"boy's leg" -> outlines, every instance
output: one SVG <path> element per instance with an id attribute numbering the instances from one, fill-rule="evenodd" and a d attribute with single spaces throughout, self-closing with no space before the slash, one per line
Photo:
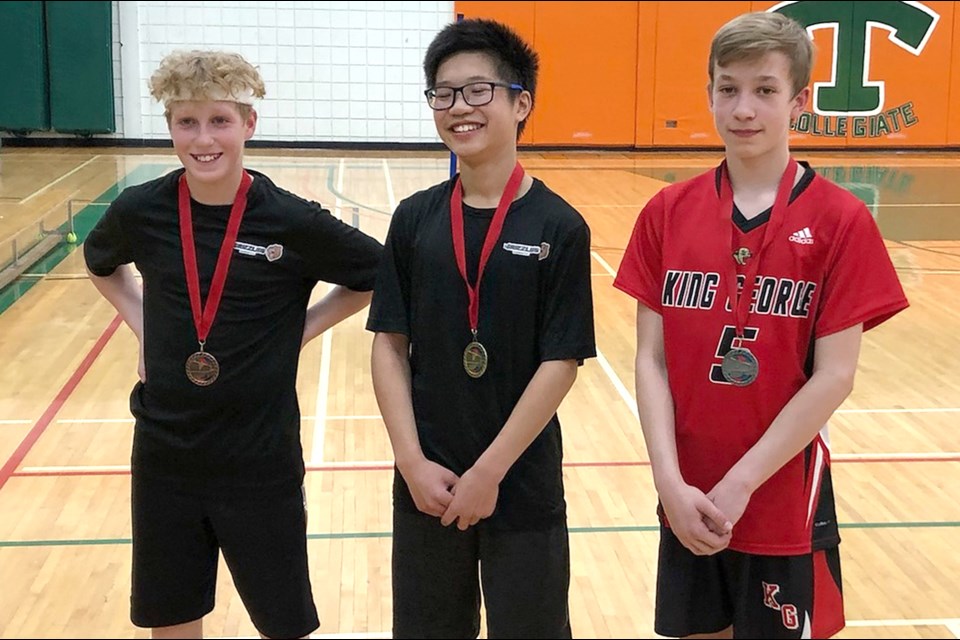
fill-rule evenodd
<path id="1" fill-rule="evenodd" d="M 742 554 L 743 566 L 735 597 L 737 602 L 734 624 L 734 638 L 761 637 L 775 639 L 802 638 L 829 638 L 844 627 L 842 584 L 840 570 L 839 547 L 798 556 L 763 556 Z"/>
<path id="2" fill-rule="evenodd" d="M 203 511 L 202 500 L 184 493 L 169 485 L 145 478 L 135 471 L 131 476 L 132 498 L 133 568 L 132 572 L 131 621 L 138 627 L 160 628 L 195 622 L 200 624 L 202 618 L 214 608 L 218 555 L 217 542 Z"/>
<path id="3" fill-rule="evenodd" d="M 480 628 L 480 591 L 478 573 L 478 549 L 476 527 L 461 532 L 454 524 L 444 528 L 438 517 L 403 511 L 395 508 L 392 557 L 393 611 L 393 638 L 477 638 Z"/>
<path id="4" fill-rule="evenodd" d="M 682 637 L 698 634 L 716 634 L 729 628 L 733 622 L 733 604 L 729 595 L 730 585 L 726 584 L 731 578 L 725 568 L 725 559 L 732 552 L 726 551 L 710 556 L 697 556 L 683 546 L 669 528 L 661 526 L 657 580 L 655 622 L 655 630 L 657 634 L 670 637 Z"/>
<path id="5" fill-rule="evenodd" d="M 263 636 L 270 638 L 294 638 L 305 637 L 320 627 L 311 587 L 307 554 L 306 515 L 301 487 L 295 487 L 280 495 L 272 494 L 214 500 L 210 504 L 211 519 L 234 582 L 254 625 Z"/>
<path id="6" fill-rule="evenodd" d="M 568 598 L 570 579 L 570 562 L 568 532 L 565 522 L 541 531 L 500 531 L 484 527 L 481 522 L 480 544 L 481 572 L 489 638 L 571 638 Z"/>

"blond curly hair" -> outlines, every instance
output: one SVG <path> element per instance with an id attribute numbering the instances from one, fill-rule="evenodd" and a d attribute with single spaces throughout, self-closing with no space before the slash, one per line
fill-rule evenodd
<path id="1" fill-rule="evenodd" d="M 165 106 L 165 114 L 169 121 L 171 102 L 187 100 L 223 100 L 236 102 L 243 117 L 248 117 L 255 98 L 262 98 L 265 94 L 265 86 L 258 70 L 237 53 L 221 51 L 188 50 L 172 52 L 163 59 L 149 81 L 150 94 Z"/>

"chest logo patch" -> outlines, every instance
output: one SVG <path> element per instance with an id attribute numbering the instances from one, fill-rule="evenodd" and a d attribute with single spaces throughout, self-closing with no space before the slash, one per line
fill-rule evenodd
<path id="1" fill-rule="evenodd" d="M 515 255 L 524 256 L 529 256 L 536 255 L 540 261 L 545 260 L 548 256 L 550 252 L 550 244 L 545 242 L 538 245 L 529 245 L 518 243 L 507 242 L 503 244 L 503 249 Z"/>
<path id="2" fill-rule="evenodd" d="M 282 257 L 284 249 L 283 245 L 279 244 L 271 244 L 265 247 L 257 245 L 236 241 L 234 248 L 235 251 L 243 255 L 255 256 L 262 255 L 270 262 L 274 262 Z"/>

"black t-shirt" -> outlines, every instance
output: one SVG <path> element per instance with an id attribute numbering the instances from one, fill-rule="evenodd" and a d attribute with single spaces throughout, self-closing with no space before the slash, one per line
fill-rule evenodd
<path id="1" fill-rule="evenodd" d="M 536 178 L 529 192 L 511 204 L 501 234 L 485 268 L 480 286 L 478 339 L 489 353 L 489 368 L 480 379 L 469 378 L 462 365 L 463 350 L 472 339 L 468 318 L 468 294 L 454 257 L 449 206 L 452 184 L 450 180 L 401 201 L 391 222 L 367 324 L 368 330 L 404 334 L 409 338 L 413 405 L 420 443 L 426 457 L 461 475 L 469 469 L 497 436 L 542 361 L 595 357 L 590 260 L 590 229 L 578 212 Z M 496 511 L 489 521 L 496 527 L 519 529 L 549 526 L 565 517 L 562 477 L 562 444 L 557 415 L 515 463 L 501 483 Z M 476 281 L 481 247 L 495 210 L 464 207 L 466 259 L 470 281 Z M 395 505 L 404 510 L 416 509 L 401 475 L 396 473 Z"/>
<path id="2" fill-rule="evenodd" d="M 93 274 L 108 276 L 120 265 L 133 262 L 143 277 L 144 352 L 147 383 L 137 383 L 129 399 L 136 422 L 132 460 L 136 472 L 183 480 L 196 490 L 229 491 L 244 487 L 266 489 L 302 482 L 304 469 L 300 439 L 300 416 L 295 384 L 306 311 L 314 285 L 320 280 L 365 292 L 372 288 L 383 246 L 372 238 L 333 217 L 329 211 L 280 188 L 256 171 L 234 249 L 219 308 L 204 347 L 221 364 L 219 379 L 205 388 L 191 383 L 185 375 L 185 361 L 199 346 L 188 296 L 179 229 L 177 187 L 182 169 L 150 182 L 125 189 L 110 206 L 84 243 L 85 261 Z M 206 301 L 231 206 L 207 206 L 192 200 L 191 204 L 202 304 Z"/>

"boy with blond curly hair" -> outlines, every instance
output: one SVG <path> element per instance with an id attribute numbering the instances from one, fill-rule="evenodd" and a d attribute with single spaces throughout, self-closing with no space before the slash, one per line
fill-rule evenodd
<path id="1" fill-rule="evenodd" d="M 173 146 L 183 167 L 155 180 L 123 190 L 85 241 L 84 256 L 93 284 L 118 311 L 140 341 L 139 378 L 129 400 L 135 423 L 131 464 L 133 556 L 131 618 L 136 626 L 152 628 L 153 638 L 202 638 L 204 616 L 213 609 L 220 551 L 255 627 L 263 637 L 305 637 L 319 626 L 308 570 L 303 461 L 296 382 L 301 345 L 368 305 L 382 248 L 379 242 L 333 217 L 328 210 L 277 187 L 266 175 L 243 167 L 244 146 L 257 127 L 255 100 L 266 93 L 257 69 L 235 53 L 184 50 L 165 57 L 150 81 L 151 94 L 163 104 Z M 313 287 L 321 280 L 336 285 L 324 298 L 309 307 Z M 131 262 L 143 277 L 142 290 L 133 276 Z"/>

